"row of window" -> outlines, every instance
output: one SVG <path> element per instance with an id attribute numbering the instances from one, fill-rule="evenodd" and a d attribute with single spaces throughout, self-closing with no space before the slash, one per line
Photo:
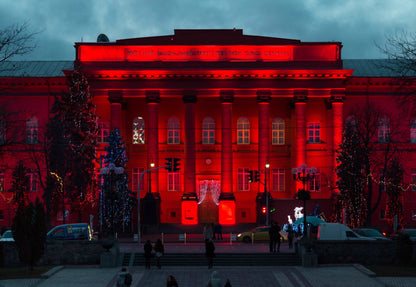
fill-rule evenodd
<path id="1" fill-rule="evenodd" d="M 36 172 L 31 172 L 25 175 L 28 177 L 30 186 L 30 192 L 37 192 L 38 190 L 38 176 Z M 0 192 L 6 191 L 5 184 L 5 176 L 4 171 L 0 170 Z"/>
<path id="2" fill-rule="evenodd" d="M 34 144 L 38 143 L 38 121 L 36 117 L 32 116 L 26 122 L 26 138 L 25 142 L 28 144 Z M 0 120 L 0 144 L 4 144 L 6 141 L 6 124 L 4 120 Z"/>

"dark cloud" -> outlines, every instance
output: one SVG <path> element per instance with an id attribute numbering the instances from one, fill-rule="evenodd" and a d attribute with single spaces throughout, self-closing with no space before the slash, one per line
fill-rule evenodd
<path id="1" fill-rule="evenodd" d="M 174 29 L 199 29 L 242 28 L 246 34 L 298 39 L 304 41 L 338 41 L 343 43 L 343 58 L 378 58 L 383 57 L 374 43 L 383 44 L 388 36 L 399 30 L 413 32 L 416 2 L 409 0 L 359 0 L 342 1 L 320 0 L 209 0 L 202 1 L 188 0 L 143 0 L 139 1 L 129 0 L 118 1 L 104 0 L 44 0 L 35 2 L 26 0 L 0 2 L 0 29 L 14 23 L 29 21 L 32 30 L 42 32 L 37 35 L 38 48 L 26 59 L 47 60 L 74 60 L 73 44 L 80 41 L 95 42 L 98 35 L 103 32 L 113 41 L 117 39 L 173 34 Z"/>

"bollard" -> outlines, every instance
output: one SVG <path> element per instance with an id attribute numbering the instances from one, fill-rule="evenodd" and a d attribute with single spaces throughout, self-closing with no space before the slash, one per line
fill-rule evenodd
<path id="1" fill-rule="evenodd" d="M 184 245 L 186 245 L 186 231 L 184 234 Z"/>
<path id="2" fill-rule="evenodd" d="M 163 245 L 164 243 L 164 234 L 162 231 L 161 235 L 161 239 Z"/>
<path id="3" fill-rule="evenodd" d="M 230 245 L 232 245 L 232 233 L 230 233 Z"/>
<path id="4" fill-rule="evenodd" d="M 254 244 L 254 233 L 251 233 L 252 245 Z"/>

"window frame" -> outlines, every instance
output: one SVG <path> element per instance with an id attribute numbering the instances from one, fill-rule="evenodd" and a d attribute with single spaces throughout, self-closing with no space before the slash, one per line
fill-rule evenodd
<path id="1" fill-rule="evenodd" d="M 281 192 L 285 191 L 285 168 L 273 168 L 272 171 L 272 191 Z"/>
<path id="2" fill-rule="evenodd" d="M 320 169 L 317 169 L 317 170 L 314 177 L 308 181 L 308 190 L 311 192 L 320 192 L 321 190 L 321 174 Z"/>
<path id="3" fill-rule="evenodd" d="M 38 119 L 34 116 L 32 116 L 26 120 L 26 143 L 29 144 L 37 144 L 38 142 Z"/>
<path id="4" fill-rule="evenodd" d="M 390 140 L 390 120 L 385 116 L 379 120 L 378 127 L 378 142 L 381 143 L 388 143 Z"/>
<path id="5" fill-rule="evenodd" d="M 107 143 L 107 138 L 109 137 L 110 133 L 110 123 L 108 122 L 98 122 L 97 124 L 98 132 L 97 139 L 97 143 Z"/>
<path id="6" fill-rule="evenodd" d="M 308 122 L 308 143 L 321 143 L 321 129 L 320 122 Z"/>
<path id="7" fill-rule="evenodd" d="M 179 171 L 175 172 L 168 172 L 167 175 L 167 191 L 171 191 L 173 192 L 180 191 L 180 175 Z"/>
<path id="8" fill-rule="evenodd" d="M 144 172 L 144 167 L 133 167 L 132 170 L 132 191 L 134 192 L 138 192 L 138 188 L 139 182 L 140 174 Z M 144 191 L 145 187 L 145 180 L 142 180 L 140 183 L 140 191 Z"/>
<path id="9" fill-rule="evenodd" d="M 35 171 L 31 170 L 27 175 L 29 177 L 30 189 L 29 191 L 32 192 L 38 192 L 38 183 L 39 183 L 38 179 L 38 175 Z"/>
<path id="10" fill-rule="evenodd" d="M 240 191 L 245 192 L 250 191 L 250 183 L 248 182 L 249 168 L 245 167 L 239 168 L 238 167 L 237 179 L 238 191 Z"/>
<path id="11" fill-rule="evenodd" d="M 132 128 L 132 144 L 144 144 L 146 143 L 145 138 L 145 122 L 143 118 L 141 117 L 137 117 L 133 119 Z"/>
<path id="12" fill-rule="evenodd" d="M 210 117 L 207 117 L 203 119 L 202 126 L 202 144 L 215 144 L 215 121 L 214 119 Z"/>
<path id="13" fill-rule="evenodd" d="M 180 144 L 180 122 L 176 117 L 172 117 L 168 119 L 167 140 L 167 144 Z"/>
<path id="14" fill-rule="evenodd" d="M 250 144 L 250 122 L 247 118 L 243 117 L 242 117 L 237 120 L 237 144 L 242 145 L 246 145 Z"/>
<path id="15" fill-rule="evenodd" d="M 416 143 L 416 118 L 412 118 L 410 122 L 410 143 Z"/>
<path id="16" fill-rule="evenodd" d="M 272 123 L 272 145 L 284 145 L 285 143 L 285 123 L 283 119 L 279 118 L 275 118 Z"/>

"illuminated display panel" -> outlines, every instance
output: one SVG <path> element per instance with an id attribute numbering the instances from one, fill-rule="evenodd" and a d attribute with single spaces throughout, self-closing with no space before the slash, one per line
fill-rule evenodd
<path id="1" fill-rule="evenodd" d="M 221 200 L 219 206 L 219 220 L 220 224 L 225 225 L 230 225 L 235 224 L 235 201 L 231 200 Z"/>
<path id="2" fill-rule="evenodd" d="M 182 224 L 190 225 L 197 224 L 198 224 L 198 205 L 196 201 L 188 201 L 184 200 L 183 202 L 182 200 Z"/>
<path id="3" fill-rule="evenodd" d="M 263 61 L 268 62 L 291 61 L 334 61 L 339 60 L 339 46 L 335 44 L 319 45 L 304 45 L 300 46 L 288 45 L 229 45 L 225 46 L 209 45 L 190 46 L 192 45 L 152 46 L 114 45 L 96 45 L 80 44 L 78 47 L 78 60 L 86 62 L 118 62 L 163 61 L 167 62 L 188 61 L 199 61 L 203 62 L 222 61 Z"/>

